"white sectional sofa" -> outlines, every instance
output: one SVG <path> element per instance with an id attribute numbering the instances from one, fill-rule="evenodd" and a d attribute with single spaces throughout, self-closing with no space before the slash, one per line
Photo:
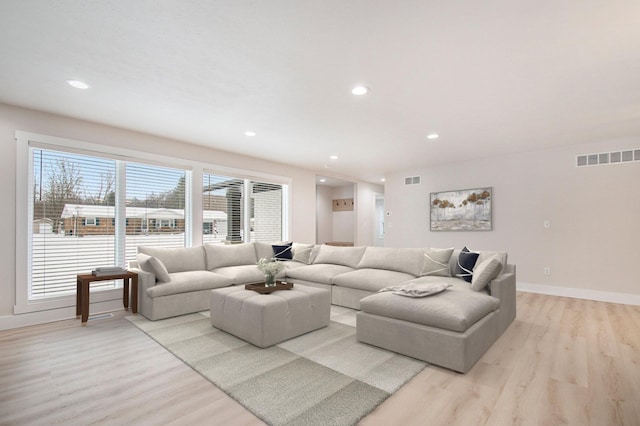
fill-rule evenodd
<path id="1" fill-rule="evenodd" d="M 471 284 L 456 276 L 459 272 L 459 260 L 468 256 L 459 249 L 363 247 L 293 244 L 288 247 L 279 243 L 275 248 L 281 257 L 291 254 L 282 277 L 295 284 L 325 288 L 330 291 L 332 304 L 358 309 L 358 339 L 362 341 L 465 373 L 502 334 L 516 317 L 515 286 L 515 265 L 507 264 L 507 252 L 477 251 L 475 266 L 483 272 L 474 275 Z M 273 258 L 275 251 L 271 244 L 255 242 L 229 245 L 207 245 L 189 248 L 140 247 L 135 271 L 139 274 L 139 313 L 152 320 L 208 310 L 211 289 L 264 281 L 264 275 L 256 266 L 259 258 Z M 396 295 L 391 292 L 378 293 L 383 288 L 408 284 L 449 284 L 449 288 L 437 295 L 415 299 Z"/>

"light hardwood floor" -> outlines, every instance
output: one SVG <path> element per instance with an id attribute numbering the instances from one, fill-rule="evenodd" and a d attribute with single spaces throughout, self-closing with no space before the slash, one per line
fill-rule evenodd
<path id="1" fill-rule="evenodd" d="M 640 425 L 640 307 L 524 293 L 518 293 L 518 318 L 469 373 L 463 375 L 430 365 L 362 421 L 363 425 L 631 425 Z M 160 424 L 189 425 L 256 425 L 262 422 L 125 320 L 127 313 L 120 311 L 111 318 L 93 320 L 84 328 L 77 319 L 0 333 L 0 425 L 77 424 L 149 425 Z"/>

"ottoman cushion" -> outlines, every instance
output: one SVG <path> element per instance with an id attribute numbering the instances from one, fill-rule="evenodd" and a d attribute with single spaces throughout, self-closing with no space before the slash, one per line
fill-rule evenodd
<path id="1" fill-rule="evenodd" d="M 255 345 L 262 348 L 274 345 L 291 338 L 328 325 L 330 316 L 330 294 L 328 290 L 299 285 L 295 285 L 292 290 L 282 290 L 269 294 L 262 294 L 239 287 L 228 287 L 211 291 L 211 324 L 215 327 L 234 335 Z"/>
<path id="2" fill-rule="evenodd" d="M 499 300 L 486 294 L 475 292 L 469 289 L 459 290 L 448 289 L 436 295 L 422 298 L 410 298 L 392 294 L 391 292 L 379 293 L 363 298 L 360 302 L 360 307 L 363 312 L 380 316 L 397 319 L 419 324 L 457 332 L 463 332 L 489 313 L 498 309 L 499 305 Z"/>

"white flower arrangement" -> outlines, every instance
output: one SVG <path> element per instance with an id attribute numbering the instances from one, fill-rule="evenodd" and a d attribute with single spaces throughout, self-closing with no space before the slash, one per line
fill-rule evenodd
<path id="1" fill-rule="evenodd" d="M 259 270 L 260 270 L 266 274 L 270 275 L 275 276 L 280 273 L 286 268 L 284 262 L 272 259 L 261 258 L 258 262 L 257 266 Z"/>

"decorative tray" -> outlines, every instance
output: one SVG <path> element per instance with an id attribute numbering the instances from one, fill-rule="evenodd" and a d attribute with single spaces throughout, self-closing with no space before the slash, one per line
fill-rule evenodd
<path id="1" fill-rule="evenodd" d="M 292 289 L 294 284 L 286 282 L 276 281 L 276 285 L 271 287 L 266 287 L 264 283 L 248 284 L 244 285 L 246 290 L 252 290 L 262 294 L 267 294 L 271 293 L 275 291 Z"/>

